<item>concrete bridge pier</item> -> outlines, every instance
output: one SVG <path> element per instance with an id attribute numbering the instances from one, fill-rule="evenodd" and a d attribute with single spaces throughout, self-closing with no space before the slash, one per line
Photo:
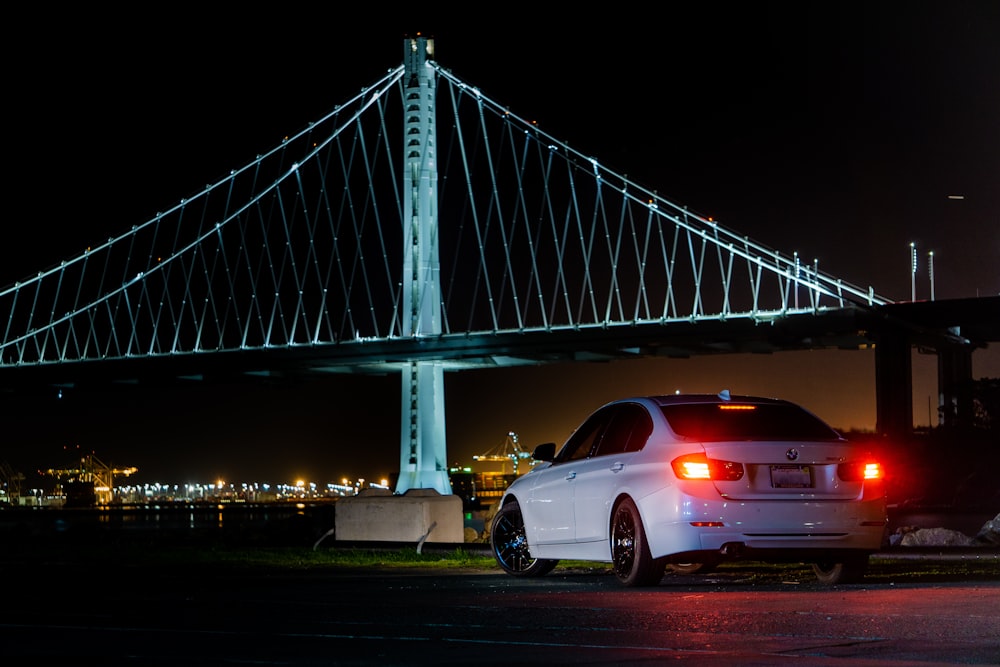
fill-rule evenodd
<path id="1" fill-rule="evenodd" d="M 896 330 L 883 330 L 878 337 L 875 348 L 876 420 L 876 429 L 878 434 L 894 440 L 902 440 L 912 435 L 913 427 L 911 342 L 904 332 Z"/>
<path id="2" fill-rule="evenodd" d="M 442 330 L 442 308 L 438 235 L 438 206 L 435 109 L 436 103 L 436 74 L 430 64 L 434 53 L 433 39 L 418 36 L 404 40 L 404 86 L 406 101 L 404 124 L 405 145 L 403 159 L 403 230 L 402 337 L 440 336 Z M 404 420 L 401 431 L 401 469 L 395 493 L 402 494 L 412 489 L 433 489 L 444 496 L 452 493 L 447 470 L 443 365 L 433 361 L 411 361 L 403 371 L 402 399 Z"/>
<path id="3" fill-rule="evenodd" d="M 939 412 L 938 425 L 946 427 L 968 426 L 974 422 L 974 397 L 972 389 L 972 347 L 955 345 L 937 349 L 938 369 Z"/>
<path id="4" fill-rule="evenodd" d="M 912 368 L 911 354 L 913 342 L 906 332 L 899 330 L 886 330 L 879 333 L 875 352 L 877 422 L 876 429 L 879 434 L 894 440 L 904 440 L 913 434 Z M 972 363 L 973 346 L 956 344 L 938 346 L 934 351 L 937 356 L 938 406 L 938 423 L 930 426 L 955 427 L 972 425 L 974 418 L 974 401 Z"/>

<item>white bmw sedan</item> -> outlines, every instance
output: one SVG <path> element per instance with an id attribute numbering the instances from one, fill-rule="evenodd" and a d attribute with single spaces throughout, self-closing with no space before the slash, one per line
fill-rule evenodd
<path id="1" fill-rule="evenodd" d="M 611 563 L 616 577 L 626 586 L 657 585 L 668 567 L 679 572 L 707 572 L 726 560 L 810 563 L 819 581 L 828 584 L 858 582 L 866 571 L 870 554 L 881 548 L 887 520 L 883 473 L 878 462 L 865 449 L 847 441 L 814 414 L 786 400 L 731 395 L 725 390 L 718 395 L 676 395 L 627 398 L 604 405 L 582 423 L 557 453 L 554 442 L 537 446 L 532 457 L 540 462 L 506 488 L 491 525 L 490 539 L 495 559 L 507 573 L 517 576 L 541 576 L 551 571 L 560 559 Z"/>

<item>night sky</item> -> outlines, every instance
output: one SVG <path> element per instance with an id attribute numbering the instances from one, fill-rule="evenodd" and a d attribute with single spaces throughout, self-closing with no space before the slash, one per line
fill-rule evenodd
<path id="1" fill-rule="evenodd" d="M 228 173 L 319 117 L 402 61 L 403 35 L 418 29 L 435 37 L 438 62 L 486 94 L 606 166 L 762 244 L 818 262 L 821 270 L 896 300 L 910 300 L 910 242 L 918 248 L 917 300 L 930 298 L 926 253 L 934 251 L 936 299 L 1000 295 L 1000 4 L 984 2 L 945 2 L 673 3 L 655 10 L 618 4 L 615 11 L 580 15 L 578 4 L 559 11 L 512 5 L 488 6 L 489 20 L 364 8 L 335 19 L 305 3 L 229 11 L 174 4 L 120 11 L 82 6 L 57 11 L 18 9 L 7 23 L 20 39 L 4 39 L 7 159 L 0 283 L 9 284 L 141 222 Z M 140 467 L 139 481 L 292 481 L 300 476 L 319 481 L 385 477 L 399 468 L 399 378 L 346 376 L 287 385 L 212 386 L 185 393 L 124 391 L 116 395 L 6 398 L 0 459 L 25 470 L 62 465 L 74 447 L 92 451 L 108 463 Z M 512 429 L 526 448 L 547 440 L 563 441 L 577 423 L 603 402 L 628 394 L 719 390 L 780 396 L 802 403 L 838 428 L 874 429 L 874 355 L 840 351 L 472 371 L 446 376 L 449 456 L 459 463 L 500 444 Z M 925 426 L 934 389 L 934 357 L 915 355 L 914 423 Z M 974 354 L 974 377 L 1000 377 L 1000 355 L 995 349 Z"/>

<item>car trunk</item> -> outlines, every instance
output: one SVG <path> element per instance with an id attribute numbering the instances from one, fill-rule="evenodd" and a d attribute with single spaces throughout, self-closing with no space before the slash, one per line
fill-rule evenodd
<path id="1" fill-rule="evenodd" d="M 841 463 L 859 459 L 864 452 L 844 443 L 775 441 L 771 442 L 727 442 L 705 443 L 705 449 L 709 458 L 737 462 L 743 465 L 744 475 L 737 481 L 713 481 L 721 496 L 735 500 L 779 500 L 783 498 L 801 500 L 848 500 L 862 497 L 863 481 L 843 481 L 838 475 L 838 468 Z"/>

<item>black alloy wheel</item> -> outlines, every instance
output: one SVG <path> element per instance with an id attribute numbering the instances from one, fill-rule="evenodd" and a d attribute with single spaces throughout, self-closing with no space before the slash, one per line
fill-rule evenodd
<path id="1" fill-rule="evenodd" d="M 497 512 L 492 522 L 490 535 L 492 551 L 497 562 L 504 571 L 513 576 L 530 577 L 538 577 L 547 574 L 557 565 L 558 560 L 539 559 L 533 558 L 530 554 L 526 537 L 523 520 L 518 503 L 514 500 L 504 504 Z"/>
<path id="2" fill-rule="evenodd" d="M 611 544 L 612 566 L 615 575 L 624 586 L 632 587 L 656 585 L 663 577 L 666 559 L 652 559 L 638 509 L 632 499 L 624 498 L 615 508 L 612 515 L 611 530 Z"/>
<path id="3" fill-rule="evenodd" d="M 707 574 L 712 572 L 716 569 L 718 564 L 714 562 L 694 562 L 690 563 L 667 563 L 666 568 L 670 571 L 676 574 L 688 575 L 701 574 Z"/>
<path id="4" fill-rule="evenodd" d="M 843 562 L 821 561 L 812 564 L 813 571 L 819 582 L 826 585 L 857 583 L 863 579 L 868 567 L 868 556 L 843 559 Z"/>

